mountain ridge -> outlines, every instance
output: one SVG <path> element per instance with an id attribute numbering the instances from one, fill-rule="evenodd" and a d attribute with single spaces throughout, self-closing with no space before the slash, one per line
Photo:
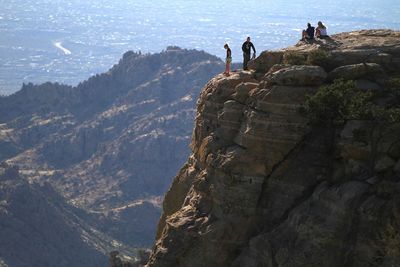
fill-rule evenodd
<path id="1" fill-rule="evenodd" d="M 154 238 L 156 223 L 160 215 L 160 205 L 162 197 L 173 175 L 189 152 L 188 147 L 194 115 L 194 108 L 197 95 L 206 81 L 223 69 L 223 62 L 216 57 L 201 51 L 182 49 L 174 47 L 157 54 L 141 54 L 130 51 L 124 54 L 121 60 L 106 73 L 94 76 L 75 87 L 50 83 L 39 85 L 25 84 L 21 90 L 12 95 L 0 98 L 0 161 L 17 168 L 22 180 L 34 188 L 42 186 L 52 188 L 54 194 L 49 193 L 48 198 L 63 199 L 71 209 L 70 215 L 86 225 L 95 240 L 97 235 L 107 237 L 102 241 L 94 242 L 95 247 L 94 254 L 81 255 L 83 263 L 90 258 L 104 258 L 112 250 L 120 250 L 125 255 L 135 255 L 135 249 L 130 252 L 123 247 L 137 248 L 149 246 Z M 10 246 L 21 241 L 14 234 L 0 229 L 0 233 Z M 3 255 L 4 247 L 0 252 L 0 257 L 7 265 L 16 261 L 11 254 Z M 62 210 L 56 209 L 53 216 L 65 217 L 67 225 L 71 220 L 64 216 Z M 69 266 L 83 266 L 68 258 Z M 27 254 L 18 254 L 24 261 L 33 255 Z M 31 210 L 27 208 L 16 211 L 28 214 Z M 46 240 L 37 239 L 38 246 L 44 245 Z M 43 259 L 52 259 L 43 250 Z M 54 262 L 48 261 L 51 266 L 61 266 Z M 47 191 L 39 191 L 46 197 Z M 87 237 L 81 235 L 75 241 Z M 34 263 L 30 266 L 42 266 Z"/>

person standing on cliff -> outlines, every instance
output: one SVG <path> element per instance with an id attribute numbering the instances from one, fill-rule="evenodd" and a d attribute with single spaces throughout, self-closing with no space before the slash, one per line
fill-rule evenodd
<path id="1" fill-rule="evenodd" d="M 254 53 L 253 56 L 254 59 L 256 55 L 256 51 L 255 48 L 253 44 L 250 40 L 250 37 L 247 37 L 247 40 L 243 43 L 242 48 L 244 60 L 243 58 L 243 70 L 248 70 L 248 69 L 247 65 L 250 60 L 251 56 L 251 50 L 252 48 Z"/>
<path id="2" fill-rule="evenodd" d="M 227 76 L 231 75 L 230 74 L 230 67 L 232 60 L 231 49 L 230 49 L 228 44 L 225 44 L 224 47 L 227 51 L 226 52 L 226 68 L 224 74 Z"/>

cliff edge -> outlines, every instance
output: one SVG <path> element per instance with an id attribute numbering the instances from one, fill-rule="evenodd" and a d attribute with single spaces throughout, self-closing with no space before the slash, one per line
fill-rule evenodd
<path id="1" fill-rule="evenodd" d="M 358 92 L 372 92 L 377 96 L 376 105 L 384 106 L 392 100 L 386 92 L 400 89 L 388 85 L 400 75 L 400 32 L 385 30 L 366 30 L 335 35 L 330 38 L 307 43 L 299 42 L 296 46 L 277 51 L 266 51 L 249 64 L 252 71 L 239 71 L 228 77 L 218 75 L 208 82 L 200 95 L 191 146 L 192 154 L 175 179 L 163 202 L 163 215 L 159 222 L 157 238 L 148 266 L 364 266 L 399 266 L 400 258 L 400 128 L 396 119 L 375 131 L 376 122 L 370 119 L 348 118 L 338 125 L 330 127 L 312 124 L 309 117 L 299 112 L 309 97 L 325 87 L 350 81 Z"/>

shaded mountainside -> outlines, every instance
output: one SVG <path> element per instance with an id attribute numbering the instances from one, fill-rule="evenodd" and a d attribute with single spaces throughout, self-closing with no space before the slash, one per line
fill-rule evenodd
<path id="1" fill-rule="evenodd" d="M 189 146 L 195 111 L 195 102 L 201 89 L 208 80 L 223 69 L 223 62 L 216 57 L 200 51 L 170 47 L 161 53 L 144 55 L 132 52 L 125 53 L 122 59 L 106 73 L 94 76 L 74 87 L 50 83 L 39 85 L 25 84 L 21 90 L 10 96 L 0 98 L 0 160 L 19 168 L 19 173 L 31 183 L 47 184 L 56 190 L 67 202 L 86 214 L 83 220 L 97 230 L 132 246 L 148 246 L 153 242 L 156 224 L 161 212 L 161 200 L 173 177 L 189 154 Z M 20 241 L 11 236 L 7 241 L 15 245 Z M 7 263 L 8 259 L 0 254 L 1 258 Z"/>
<path id="2" fill-rule="evenodd" d="M 48 185 L 29 184 L 24 178 L 20 177 L 16 168 L 3 165 L 0 169 L 0 256 L 8 266 L 106 266 L 107 260 L 105 253 L 114 248 L 110 246 L 112 239 L 100 233 L 86 223 L 84 219 L 88 215 L 69 205 Z"/>
<path id="3" fill-rule="evenodd" d="M 218 75 L 207 83 L 200 95 L 191 146 L 192 154 L 179 172 L 165 197 L 155 245 L 148 266 L 255 266 L 400 266 L 400 126 L 399 121 L 400 93 L 400 33 L 388 30 L 368 30 L 335 35 L 330 38 L 308 42 L 299 42 L 296 46 L 277 51 L 266 51 L 249 64 L 251 71 L 240 71 L 229 77 Z M 352 113 L 342 121 L 329 124 L 329 107 L 342 111 L 333 114 L 338 117 L 351 110 L 369 110 L 369 113 Z M 309 102 L 315 92 L 328 94 L 319 110 Z M 307 102 L 309 115 L 314 108 L 320 112 L 313 115 L 322 117 L 321 125 L 312 123 L 312 117 L 303 113 Z M 353 94 L 353 100 L 342 98 L 346 85 L 350 88 L 349 95 Z M 380 120 L 375 117 L 390 111 L 391 115 Z M 333 102 L 340 98 L 344 102 Z"/>

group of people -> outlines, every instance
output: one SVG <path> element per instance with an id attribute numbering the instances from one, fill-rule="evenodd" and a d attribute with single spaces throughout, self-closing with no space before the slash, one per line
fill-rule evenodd
<path id="1" fill-rule="evenodd" d="M 250 37 L 247 37 L 246 41 L 242 44 L 243 60 L 243 70 L 248 70 L 248 69 L 247 65 L 251 58 L 255 58 L 256 56 L 256 51 L 254 46 L 252 42 L 250 41 Z M 232 60 L 232 53 L 230 48 L 228 44 L 225 44 L 224 47 L 226 50 L 226 68 L 224 74 L 227 76 L 231 75 L 230 74 L 230 67 Z M 251 57 L 251 50 L 253 50 L 253 54 Z"/>
<path id="2" fill-rule="evenodd" d="M 316 37 L 317 38 L 324 38 L 328 37 L 327 30 L 326 26 L 320 21 L 319 20 L 317 28 L 313 27 L 310 23 L 307 23 L 307 29 L 303 30 L 302 35 L 302 39 L 300 40 L 312 40 Z"/>
<path id="3" fill-rule="evenodd" d="M 327 29 L 325 25 L 319 20 L 317 28 L 313 27 L 310 23 L 307 23 L 307 29 L 302 31 L 302 40 L 311 40 L 315 38 L 324 38 L 328 37 L 327 33 Z M 242 44 L 243 60 L 243 70 L 248 70 L 248 62 L 256 57 L 256 51 L 254 46 L 249 37 L 247 37 L 246 41 Z M 225 70 L 224 75 L 229 76 L 230 74 L 230 68 L 232 60 L 232 53 L 230 48 L 227 43 L 223 46 L 226 50 L 226 66 Z M 251 57 L 251 50 L 253 50 L 253 54 Z"/>

